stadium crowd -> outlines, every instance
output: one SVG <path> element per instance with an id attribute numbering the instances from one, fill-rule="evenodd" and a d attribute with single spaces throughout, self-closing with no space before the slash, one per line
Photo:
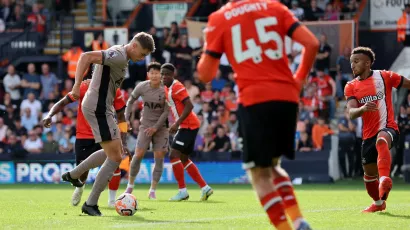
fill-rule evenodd
<path id="1" fill-rule="evenodd" d="M 123 94 L 126 101 L 136 82 L 146 80 L 146 66 L 150 61 L 171 62 L 178 68 L 177 79 L 184 83 L 194 105 L 194 111 L 201 121 L 201 126 L 195 147 L 197 157 L 206 160 L 222 160 L 239 159 L 241 154 L 241 145 L 238 118 L 236 113 L 238 89 L 233 80 L 234 75 L 226 57 L 222 55 L 220 68 L 215 79 L 210 83 L 205 85 L 199 82 L 195 67 L 202 50 L 202 40 L 199 47 L 193 48 L 188 44 L 189 37 L 182 32 L 177 23 L 172 23 L 169 28 L 164 28 L 160 31 L 153 27 L 149 31 L 154 37 L 158 49 L 146 60 L 134 63 L 130 61 L 128 77 L 123 85 Z M 53 105 L 71 90 L 74 80 L 68 76 L 57 76 L 51 72 L 48 64 L 37 65 L 29 63 L 26 72 L 16 73 L 14 66 L 9 65 L 7 75 L 3 77 L 3 84 L 0 88 L 0 101 L 4 102 L 0 105 L 0 153 L 27 154 L 33 154 L 46 152 L 63 154 L 72 153 L 75 140 L 75 128 L 78 103 L 73 103 L 66 107 L 64 111 L 53 118 L 53 126 L 48 129 L 41 127 L 41 121 Z M 319 38 L 321 45 L 315 66 L 301 95 L 299 121 L 297 127 L 296 142 L 295 149 L 299 151 L 313 151 L 322 149 L 324 136 L 340 132 L 336 125 L 331 126 L 332 122 L 337 125 L 336 107 L 337 101 L 343 99 L 343 88 L 347 81 L 352 79 L 349 60 L 350 47 L 347 47 L 337 60 L 337 70 L 334 77 L 330 76 L 330 55 L 333 51 L 331 46 L 327 42 L 326 34 L 321 34 Z M 301 1 L 284 1 L 298 17 L 307 20 L 311 20 L 312 12 L 327 6 L 328 1 Z M 139 119 L 143 104 L 139 101 L 134 104 L 131 134 L 128 139 L 128 147 L 132 152 L 135 147 L 139 126 Z M 288 57 L 291 70 L 295 71 L 300 63 L 302 47 L 295 42 Z M 350 10 L 355 11 L 358 6 L 357 0 L 349 1 L 333 1 L 332 7 L 343 3 Z M 331 20 L 332 17 L 320 16 L 316 20 Z M 344 12 L 342 7 L 334 7 L 339 12 Z M 350 133 L 357 132 L 351 128 Z M 339 123 L 343 124 L 343 116 Z"/>

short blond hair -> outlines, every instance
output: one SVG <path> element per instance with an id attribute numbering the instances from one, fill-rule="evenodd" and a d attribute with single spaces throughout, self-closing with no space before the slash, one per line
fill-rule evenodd
<path id="1" fill-rule="evenodd" d="M 143 49 L 147 49 L 148 50 L 152 53 L 154 52 L 156 48 L 155 47 L 155 43 L 153 38 L 152 35 L 149 34 L 144 32 L 139 32 L 133 37 L 132 42 L 138 42 L 141 46 Z"/>

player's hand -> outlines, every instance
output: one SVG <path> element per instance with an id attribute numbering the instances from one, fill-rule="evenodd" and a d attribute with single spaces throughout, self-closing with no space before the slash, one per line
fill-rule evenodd
<path id="1" fill-rule="evenodd" d="M 72 89 L 71 93 L 74 99 L 77 100 L 79 99 L 80 95 L 80 85 L 77 85 L 75 84 Z"/>
<path id="2" fill-rule="evenodd" d="M 169 133 L 171 134 L 175 134 L 177 132 L 179 124 L 175 123 L 169 128 Z"/>
<path id="3" fill-rule="evenodd" d="M 376 111 L 378 110 L 377 105 L 375 102 L 369 102 L 365 103 L 362 107 L 363 111 L 367 112 L 370 111 Z"/>
<path id="4" fill-rule="evenodd" d="M 52 119 L 48 114 L 42 121 L 44 127 L 49 128 L 50 128 L 52 120 Z"/>
<path id="5" fill-rule="evenodd" d="M 156 133 L 157 129 L 153 127 L 145 129 L 145 131 L 144 131 L 146 135 L 150 137 L 154 135 Z"/>

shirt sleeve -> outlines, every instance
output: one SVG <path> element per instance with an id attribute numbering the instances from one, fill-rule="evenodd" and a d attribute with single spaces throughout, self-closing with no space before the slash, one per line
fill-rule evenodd
<path id="1" fill-rule="evenodd" d="M 114 100 L 114 107 L 117 112 L 122 110 L 125 106 L 125 102 L 122 94 L 120 89 L 117 89 L 116 94 L 116 96 Z"/>
<path id="2" fill-rule="evenodd" d="M 106 65 L 112 67 L 110 66 L 120 65 L 127 61 L 127 58 L 119 51 L 115 49 L 107 49 L 109 50 L 105 50 L 101 51 L 102 53 L 103 58 L 102 65 Z"/>
<path id="3" fill-rule="evenodd" d="M 344 92 L 346 100 L 348 101 L 352 99 L 356 99 L 357 100 L 354 94 L 354 88 L 353 84 L 349 83 L 345 86 L 345 88 Z"/>
<path id="4" fill-rule="evenodd" d="M 187 97 L 189 100 L 189 96 L 188 93 L 186 89 L 182 84 L 177 84 L 179 85 L 175 85 L 173 90 L 173 94 L 172 96 L 174 100 L 183 102 Z"/>
<path id="5" fill-rule="evenodd" d="M 282 21 L 278 24 L 282 25 L 283 34 L 288 35 L 286 36 L 292 37 L 293 33 L 300 24 L 299 20 L 295 17 L 293 13 L 284 5 L 280 5 L 280 10 L 282 17 Z M 276 6 L 273 10 L 277 11 Z"/>
<path id="6" fill-rule="evenodd" d="M 209 16 L 208 24 L 204 30 L 205 42 L 204 48 L 205 52 L 205 53 L 215 58 L 219 59 L 222 55 L 224 51 L 223 48 L 223 23 L 224 19 L 222 18 L 217 18 L 218 14 L 214 13 Z"/>
<path id="7" fill-rule="evenodd" d="M 401 88 L 401 87 L 403 83 L 403 76 L 400 75 L 394 72 L 390 71 L 388 71 L 387 73 L 387 77 L 388 76 L 392 87 L 397 88 L 397 89 Z"/>

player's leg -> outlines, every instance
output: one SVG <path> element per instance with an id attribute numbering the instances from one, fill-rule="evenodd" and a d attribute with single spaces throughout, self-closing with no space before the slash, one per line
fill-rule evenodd
<path id="1" fill-rule="evenodd" d="M 147 136 L 144 131 L 146 127 L 142 126 L 141 126 L 138 134 L 137 145 L 136 143 L 135 153 L 131 161 L 130 165 L 130 169 L 128 183 L 125 193 L 129 193 L 131 194 L 133 192 L 135 180 L 139 172 L 141 163 L 149 146 L 151 142 L 152 138 Z"/>
<path id="2" fill-rule="evenodd" d="M 275 147 L 270 151 L 275 151 L 273 154 L 274 157 L 272 161 L 273 169 L 272 173 L 275 189 L 283 200 L 285 211 L 293 223 L 294 228 L 298 230 L 306 230 L 311 228 L 304 218 L 300 209 L 292 183 L 286 171 L 280 167 L 280 157 L 283 155 L 290 159 L 295 159 L 294 138 L 296 131 L 297 109 L 297 105 L 292 103 L 278 103 L 274 106 L 280 107 L 283 113 L 278 117 L 272 117 L 276 121 L 272 121 L 273 125 L 268 128 L 276 131 L 271 135 L 275 141 L 274 145 Z"/>
<path id="3" fill-rule="evenodd" d="M 391 156 L 390 149 L 395 136 L 396 136 L 396 132 L 390 129 L 386 129 L 382 131 L 377 135 L 376 148 L 378 153 L 377 164 L 380 184 L 379 182 L 379 198 L 383 200 L 387 200 L 390 191 L 392 187 L 392 181 L 390 177 L 391 161 Z"/>
<path id="4" fill-rule="evenodd" d="M 275 118 L 271 116 L 275 113 L 268 102 L 247 107 L 239 106 L 238 111 L 243 137 L 243 167 L 247 172 L 250 177 L 252 185 L 262 206 L 267 214 L 272 224 L 278 229 L 293 229 L 287 219 L 284 204 L 280 195 L 275 189 L 273 182 L 273 165 L 272 159 L 275 158 L 275 151 L 279 142 L 275 138 L 274 132 L 277 132 L 278 130 L 273 129 L 273 122 Z"/>
<path id="5" fill-rule="evenodd" d="M 178 201 L 185 200 L 189 199 L 189 195 L 187 191 L 184 176 L 184 167 L 181 161 L 181 155 L 182 155 L 181 151 L 174 148 L 174 147 L 179 148 L 175 143 L 175 141 L 179 134 L 177 133 L 174 139 L 170 153 L 170 162 L 171 162 L 174 175 L 175 179 L 177 180 L 179 191 L 174 197 L 170 198 L 170 200 L 174 201 Z"/>
<path id="6" fill-rule="evenodd" d="M 118 168 L 121 162 L 122 158 L 121 154 L 123 150 L 119 131 L 113 115 L 108 113 L 101 115 L 99 114 L 86 112 L 83 106 L 83 112 L 92 129 L 96 142 L 100 143 L 100 144 L 107 156 L 107 158 L 103 164 L 97 175 L 91 192 L 87 200 L 82 207 L 82 212 L 94 216 L 100 216 L 101 214 L 97 205 L 101 192 L 106 188 L 108 183 L 113 175 L 114 171 Z"/>
<path id="7" fill-rule="evenodd" d="M 114 173 L 108 185 L 109 192 L 108 203 L 108 207 L 112 208 L 116 207 L 115 206 L 116 195 L 120 185 L 121 179 L 121 170 L 122 169 L 118 168 L 114 171 Z"/>
<path id="8" fill-rule="evenodd" d="M 200 200 L 204 201 L 208 199 L 213 193 L 213 189 L 206 183 L 201 174 L 198 168 L 189 158 L 190 154 L 194 151 L 194 147 L 196 138 L 198 131 L 198 129 L 192 130 L 188 129 L 184 129 L 184 132 L 181 134 L 180 141 L 184 143 L 184 147 L 182 151 L 181 160 L 182 163 L 189 176 L 196 182 L 201 189 L 201 196 Z"/>
<path id="9" fill-rule="evenodd" d="M 386 206 L 384 201 L 379 198 L 379 184 L 377 162 L 377 150 L 375 145 L 376 143 L 376 136 L 365 140 L 363 140 L 361 154 L 363 170 L 364 170 L 364 176 L 363 178 L 368 195 L 373 199 L 373 203 L 368 207 L 361 212 L 365 212 L 363 213 L 375 212 L 384 210 Z"/>
<path id="10" fill-rule="evenodd" d="M 163 171 L 164 164 L 164 160 L 165 154 L 168 152 L 164 151 L 154 151 L 154 167 L 152 173 L 151 188 L 150 186 L 148 198 L 152 200 L 155 200 L 156 198 L 156 189 L 159 182 L 161 178 Z"/>

